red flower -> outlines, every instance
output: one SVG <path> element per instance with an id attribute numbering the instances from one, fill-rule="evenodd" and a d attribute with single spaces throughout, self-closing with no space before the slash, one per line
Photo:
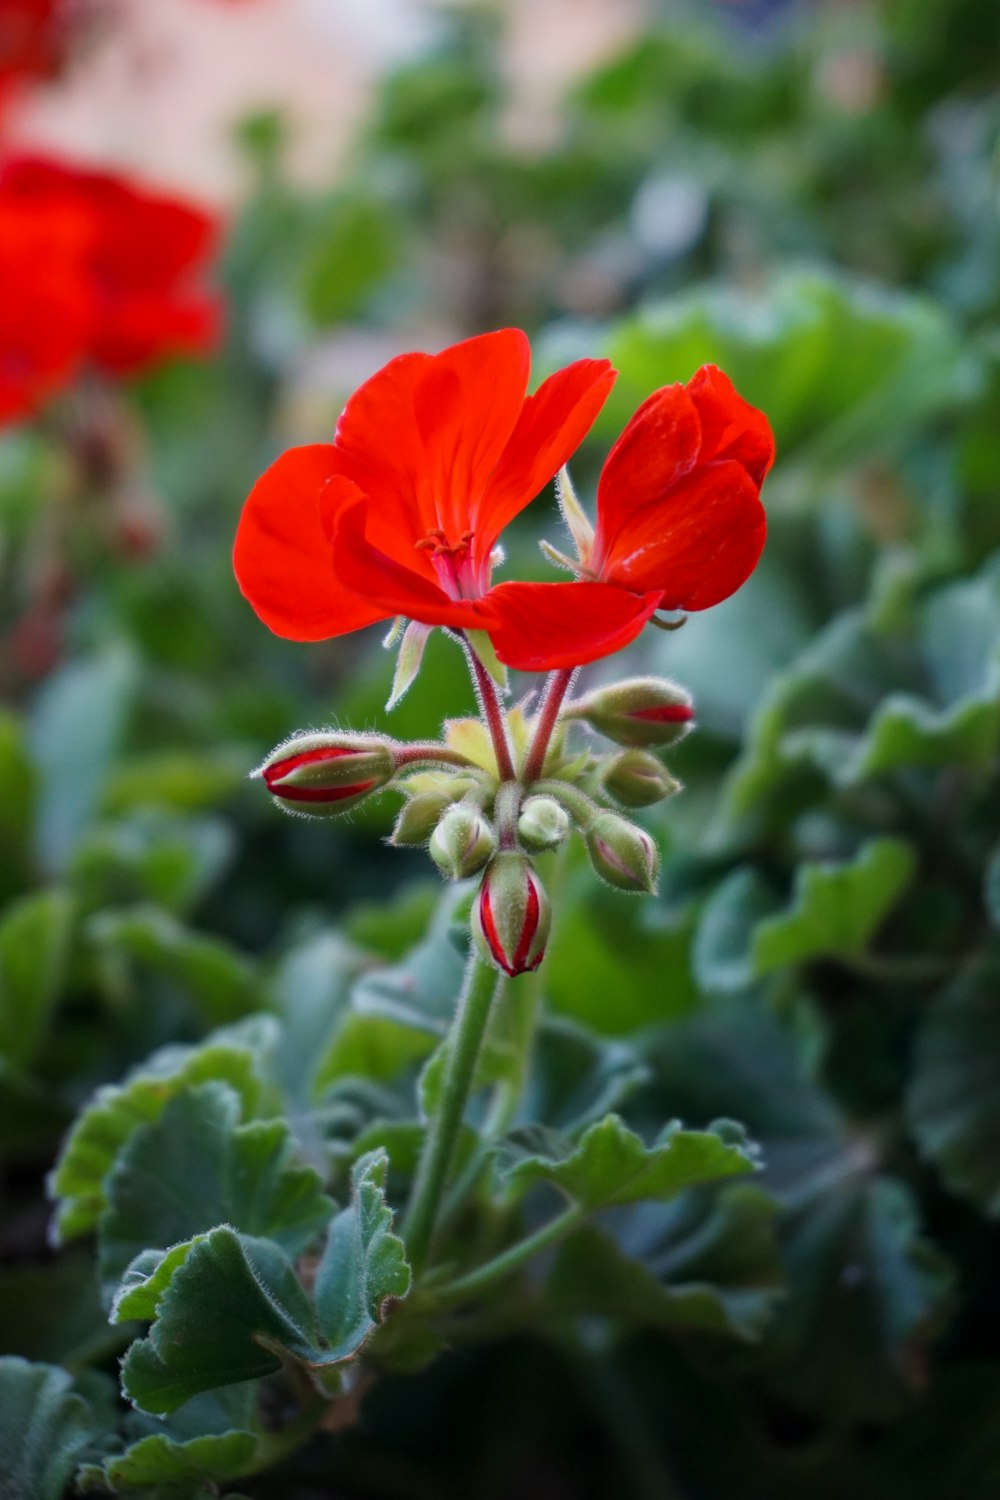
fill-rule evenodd
<path id="1" fill-rule="evenodd" d="M 704 365 L 685 385 L 665 385 L 644 401 L 609 453 L 597 487 L 597 528 L 591 533 L 583 516 L 571 518 L 580 556 L 577 574 L 591 583 L 579 583 L 576 607 L 582 611 L 603 610 L 609 585 L 645 600 L 656 594 L 660 610 L 700 610 L 729 598 L 751 575 L 763 549 L 767 526 L 759 489 L 774 459 L 774 441 L 766 416 L 738 395 L 731 382 L 715 365 Z M 526 670 L 574 666 L 588 658 L 574 655 L 571 640 L 565 654 L 555 658 L 541 640 L 534 651 L 523 652 L 523 633 L 510 639 L 502 627 L 493 639 L 503 661 Z M 636 615 L 621 644 L 638 635 L 646 619 Z"/>
<path id="2" fill-rule="evenodd" d="M 605 584 L 490 585 L 498 535 L 554 475 L 584 438 L 609 391 L 615 374 L 605 360 L 583 360 L 555 373 L 528 398 L 529 348 L 524 333 L 509 329 L 467 340 L 433 356 L 417 353 L 398 356 L 363 385 L 346 405 L 332 443 L 292 449 L 260 478 L 245 506 L 236 538 L 234 564 L 239 585 L 258 615 L 278 634 L 297 640 L 323 640 L 399 614 L 432 625 L 500 633 L 511 656 L 573 649 L 581 661 L 616 649 L 620 635 L 659 603 Z M 573 603 L 583 589 L 594 606 L 586 617 Z"/>
<path id="3" fill-rule="evenodd" d="M 0 424 L 20 419 L 31 412 L 77 372 L 92 331 L 93 303 L 89 288 L 78 271 L 89 240 L 90 228 L 87 217 L 69 205 L 55 205 L 38 208 L 5 204 L 0 194 L 0 284 L 9 290 L 0 300 Z"/>
<path id="4" fill-rule="evenodd" d="M 0 217 L 19 209 L 47 212 L 77 213 L 88 219 L 91 233 L 79 268 L 94 304 L 94 318 L 86 356 L 101 369 L 113 375 L 132 374 L 158 359 L 174 354 L 202 352 L 214 342 L 219 324 L 219 300 L 202 289 L 197 279 L 216 242 L 216 224 L 208 215 L 179 200 L 151 193 L 118 176 L 84 170 L 42 158 L 20 158 L 8 161 L 0 171 Z"/>
<path id="5" fill-rule="evenodd" d="M 57 73 L 63 61 L 65 37 L 65 6 L 62 0 L 2 0 L 0 7 L 0 106 L 4 103 L 11 86 L 27 79 L 50 77 Z"/>

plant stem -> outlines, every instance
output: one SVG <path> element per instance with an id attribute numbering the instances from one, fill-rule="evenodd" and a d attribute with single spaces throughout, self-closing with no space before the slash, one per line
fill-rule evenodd
<path id="1" fill-rule="evenodd" d="M 435 1289 L 434 1297 L 438 1305 L 455 1305 L 491 1288 L 544 1250 L 555 1244 L 578 1227 L 586 1219 L 586 1209 L 574 1203 L 536 1232 L 496 1257 L 456 1280 Z"/>
<path id="2" fill-rule="evenodd" d="M 537 717 L 534 737 L 524 766 L 523 777 L 525 784 L 530 784 L 542 775 L 546 755 L 565 695 L 572 683 L 578 668 L 568 668 L 555 670 L 548 677 Z"/>
<path id="3" fill-rule="evenodd" d="M 395 747 L 393 753 L 397 768 L 409 767 L 415 764 L 424 763 L 429 764 L 438 763 L 450 765 L 473 771 L 479 769 L 465 755 L 447 746 L 434 743 L 424 743 L 414 742 Z"/>
<path id="4" fill-rule="evenodd" d="M 427 1257 L 443 1193 L 446 1186 L 465 1109 L 495 996 L 504 978 L 473 950 L 469 958 L 462 993 L 447 1044 L 447 1058 L 440 1105 L 430 1124 L 419 1163 L 403 1229 L 409 1256 L 415 1272 L 421 1269 Z"/>
<path id="5" fill-rule="evenodd" d="M 494 683 L 473 648 L 463 635 L 463 641 L 473 677 L 477 694 L 490 735 L 496 757 L 500 781 L 512 781 L 517 779 L 506 728 L 505 718 Z"/>

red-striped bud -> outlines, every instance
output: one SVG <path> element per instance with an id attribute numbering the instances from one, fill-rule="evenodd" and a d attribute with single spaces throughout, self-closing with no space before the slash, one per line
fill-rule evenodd
<path id="1" fill-rule="evenodd" d="M 680 686 L 668 680 L 647 677 L 631 679 L 599 689 L 569 704 L 562 712 L 562 719 L 585 721 L 607 738 L 625 746 L 670 745 L 682 738 L 692 726 L 694 711 L 690 695 Z"/>
<path id="2" fill-rule="evenodd" d="M 253 774 L 262 778 L 274 799 L 287 810 L 312 816 L 336 816 L 348 811 L 364 798 L 385 786 L 395 773 L 395 762 L 390 742 L 373 736 L 347 733 L 320 732 L 296 735 L 278 747 Z"/>
<path id="3" fill-rule="evenodd" d="M 659 853 L 655 842 L 647 832 L 615 813 L 606 811 L 598 814 L 587 829 L 586 840 L 592 864 L 599 875 L 616 888 L 631 892 L 655 893 L 659 874 Z"/>
<path id="4" fill-rule="evenodd" d="M 517 851 L 501 851 L 488 866 L 473 908 L 472 929 L 474 940 L 483 957 L 511 977 L 536 970 L 543 958 L 551 921 L 550 906 L 544 889 L 528 858 Z"/>
<path id="5" fill-rule="evenodd" d="M 622 750 L 607 761 L 601 774 L 602 788 L 618 802 L 629 808 L 643 808 L 664 800 L 680 790 L 681 785 L 653 754 L 640 749 L 632 748 Z"/>

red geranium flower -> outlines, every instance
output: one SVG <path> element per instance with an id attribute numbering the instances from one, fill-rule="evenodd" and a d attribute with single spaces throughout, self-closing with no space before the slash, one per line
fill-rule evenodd
<path id="1" fill-rule="evenodd" d="M 578 662 L 611 652 L 635 633 L 659 602 L 659 593 L 641 597 L 615 586 L 591 583 L 490 585 L 496 545 L 503 527 L 537 495 L 584 438 L 611 388 L 615 374 L 606 360 L 583 360 L 558 371 L 528 397 L 529 347 L 524 333 L 509 329 L 464 341 L 433 356 L 416 352 L 397 357 L 364 384 L 346 405 L 332 442 L 286 452 L 259 480 L 245 506 L 236 538 L 234 564 L 239 585 L 258 615 L 278 634 L 295 640 L 323 640 L 396 615 L 456 629 L 480 629 L 503 641 L 510 664 L 533 652 L 556 654 L 572 649 Z"/>
<path id="2" fill-rule="evenodd" d="M 0 106 L 4 103 L 10 87 L 26 79 L 49 77 L 58 72 L 63 60 L 65 37 L 65 6 L 62 0 L 2 0 L 0 7 Z"/>
<path id="3" fill-rule="evenodd" d="M 88 218 L 92 230 L 80 268 L 94 302 L 95 316 L 86 355 L 101 369 L 115 376 L 134 373 L 156 360 L 173 354 L 202 352 L 214 342 L 219 326 L 219 299 L 201 288 L 198 277 L 215 246 L 217 227 L 212 217 L 184 202 L 148 191 L 116 175 L 88 171 L 39 157 L 9 160 L 0 170 L 0 216 L 20 207 L 44 211 L 75 212 Z"/>
<path id="4" fill-rule="evenodd" d="M 609 585 L 647 600 L 654 593 L 662 610 L 700 611 L 723 601 L 742 585 L 756 566 L 766 538 L 766 518 L 758 493 L 774 458 L 774 441 L 766 416 L 743 399 L 720 369 L 706 364 L 686 384 L 667 385 L 651 395 L 636 412 L 609 453 L 598 483 L 596 532 L 578 512 L 567 516 L 580 553 L 578 566 L 570 564 L 582 579 L 574 606 L 582 611 L 603 609 Z M 571 648 L 557 659 L 541 637 L 536 651 L 523 651 L 524 621 L 515 636 L 508 637 L 506 620 L 493 638 L 499 655 L 510 664 L 527 670 L 576 665 L 587 658 L 574 656 Z M 637 618 L 632 635 L 637 634 L 645 620 Z"/>
<path id="5" fill-rule="evenodd" d="M 68 205 L 38 208 L 4 204 L 0 194 L 0 284 L 8 290 L 0 300 L 0 424 L 20 419 L 32 411 L 75 374 L 81 363 L 93 326 L 93 299 L 79 267 L 89 241 L 90 227 L 87 217 Z"/>

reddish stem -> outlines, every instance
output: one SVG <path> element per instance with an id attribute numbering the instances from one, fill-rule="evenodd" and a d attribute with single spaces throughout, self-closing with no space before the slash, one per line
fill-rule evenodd
<path id="1" fill-rule="evenodd" d="M 523 779 L 525 785 L 529 785 L 541 777 L 547 752 L 565 696 L 579 668 L 569 668 L 553 671 L 548 678 L 537 717 L 534 737 L 524 766 Z"/>
<path id="2" fill-rule="evenodd" d="M 393 751 L 396 768 L 400 769 L 422 763 L 430 764 L 439 763 L 474 770 L 475 766 L 466 756 L 444 745 L 421 743 L 411 743 L 393 747 Z"/>
<path id="3" fill-rule="evenodd" d="M 478 696 L 492 741 L 501 782 L 515 780 L 515 770 L 508 740 L 503 712 L 494 684 L 472 646 L 466 641 L 466 651 L 473 675 Z"/>

